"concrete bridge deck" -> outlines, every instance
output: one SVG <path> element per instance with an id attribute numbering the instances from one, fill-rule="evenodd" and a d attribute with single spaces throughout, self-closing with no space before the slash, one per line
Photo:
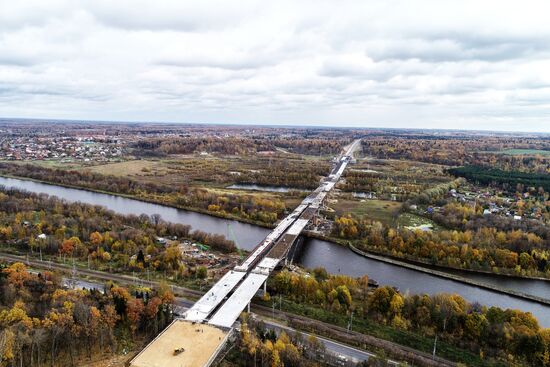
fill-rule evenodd
<path id="1" fill-rule="evenodd" d="M 324 179 L 319 187 L 306 197 L 298 207 L 278 224 L 242 263 L 226 274 L 202 297 L 188 310 L 184 317 L 185 321 L 172 324 L 131 362 L 130 367 L 151 367 L 160 366 L 152 356 L 157 350 L 163 357 L 169 359 L 162 366 L 170 367 L 183 366 L 208 366 L 213 360 L 225 342 L 227 333 L 218 337 L 221 344 L 209 349 L 205 347 L 203 353 L 214 353 L 206 360 L 198 358 L 192 353 L 187 353 L 188 358 L 183 357 L 173 358 L 164 357 L 170 348 L 178 346 L 172 340 L 174 333 L 170 328 L 181 329 L 181 343 L 189 338 L 189 334 L 200 339 L 201 335 L 195 330 L 195 334 L 186 326 L 180 325 L 200 325 L 196 328 L 207 326 L 216 330 L 230 330 L 242 311 L 247 307 L 254 296 L 265 283 L 270 274 L 286 255 L 303 230 L 318 211 L 327 195 L 337 183 L 348 164 L 352 159 L 352 155 L 361 140 L 355 140 L 338 159 L 329 176 Z"/>

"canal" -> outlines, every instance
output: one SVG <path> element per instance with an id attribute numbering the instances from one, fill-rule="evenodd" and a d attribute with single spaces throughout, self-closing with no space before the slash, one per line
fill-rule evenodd
<path id="1" fill-rule="evenodd" d="M 432 294 L 445 292 L 459 294 L 471 302 L 478 302 L 484 305 L 519 309 L 532 312 L 544 327 L 550 327 L 550 307 L 531 301 L 510 296 L 489 290 L 405 268 L 360 256 L 346 248 L 329 242 L 310 238 L 305 243 L 299 259 L 300 264 L 307 267 L 323 266 L 331 273 L 361 276 L 366 274 L 380 283 L 398 287 L 404 293 L 425 293 Z M 206 232 L 220 234 L 232 239 L 231 232 L 235 234 L 238 246 L 250 251 L 269 233 L 268 229 L 232 220 L 224 219 L 165 206 L 117 196 L 89 191 L 69 188 L 26 180 L 0 177 L 0 185 L 16 188 L 38 193 L 44 193 L 68 200 L 103 206 L 121 214 L 160 214 L 163 219 L 171 222 L 188 224 L 194 229 L 199 229 Z M 489 275 L 477 275 L 460 271 L 461 276 L 540 297 L 550 299 L 550 283 L 536 280 L 507 278 Z"/>

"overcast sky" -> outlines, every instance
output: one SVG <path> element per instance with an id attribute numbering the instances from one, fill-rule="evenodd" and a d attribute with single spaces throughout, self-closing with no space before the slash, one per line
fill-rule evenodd
<path id="1" fill-rule="evenodd" d="M 0 117 L 14 117 L 190 122 L 247 123 L 511 130 L 550 132 L 550 1 L 535 1 L 442 0 L 426 1 L 320 1 L 192 1 L 132 0 L 48 1 L 0 0 Z"/>

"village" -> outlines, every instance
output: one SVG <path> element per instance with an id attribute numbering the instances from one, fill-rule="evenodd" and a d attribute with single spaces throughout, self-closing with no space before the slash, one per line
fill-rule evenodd
<path id="1" fill-rule="evenodd" d="M 109 137 L 104 136 L 98 137 L 58 137 L 52 138 L 40 136 L 16 136 L 18 137 L 5 138 L 0 141 L 0 159 L 5 160 L 56 160 L 66 162 L 76 161 L 87 162 L 111 161 L 121 159 L 123 152 L 119 140 Z"/>
<path id="2" fill-rule="evenodd" d="M 539 221 L 542 223 L 548 223 L 549 219 L 549 204 L 548 193 L 540 192 L 534 189 L 520 194 L 513 194 L 497 188 L 489 187 L 483 187 L 471 184 L 467 184 L 455 189 L 450 189 L 443 201 L 426 206 L 413 204 L 408 209 L 413 213 L 430 218 L 437 214 L 443 213 L 444 205 L 452 202 L 471 207 L 475 212 L 488 218 L 494 216 L 498 216 L 512 219 L 516 221 L 531 220 Z"/>

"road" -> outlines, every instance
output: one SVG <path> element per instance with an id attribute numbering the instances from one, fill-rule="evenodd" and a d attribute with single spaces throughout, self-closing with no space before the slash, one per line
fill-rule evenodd
<path id="1" fill-rule="evenodd" d="M 374 356 L 374 354 L 369 352 L 345 345 L 322 337 L 316 336 L 316 337 L 325 347 L 326 351 L 336 357 L 341 356 L 345 356 L 349 362 L 357 363 L 366 360 L 370 357 Z M 267 329 L 270 329 L 274 331 L 278 334 L 283 331 L 290 333 L 294 333 L 299 332 L 307 338 L 310 334 L 302 332 L 282 324 L 278 323 L 254 312 L 253 317 L 263 322 Z M 87 280 L 64 278 L 64 284 L 74 288 L 82 288 L 89 289 L 94 288 L 99 289 L 103 289 L 103 284 L 97 283 Z M 192 307 L 195 301 L 180 297 L 176 297 L 176 303 L 175 312 L 177 315 L 181 315 L 191 307 Z M 389 363 L 393 363 L 395 361 L 388 361 Z"/>
<path id="2" fill-rule="evenodd" d="M 220 327 L 230 327 L 234 324 L 256 293 L 266 282 L 269 276 L 284 258 L 297 238 L 321 206 L 325 198 L 337 183 L 351 160 L 353 152 L 359 145 L 361 140 L 357 139 L 347 147 L 343 153 L 337 157 L 336 161 L 329 175 L 322 180 L 318 188 L 312 191 L 293 211 L 280 221 L 276 226 L 267 236 L 249 255 L 240 265 L 236 266 L 217 281 L 205 295 L 198 300 L 184 316 L 187 321 L 198 322 L 206 321 L 210 324 Z"/>
<path id="3" fill-rule="evenodd" d="M 356 363 L 367 360 L 371 357 L 375 356 L 375 354 L 352 347 L 321 337 L 315 336 L 324 346 L 327 352 L 335 356 L 345 356 L 347 360 Z M 262 321 L 265 325 L 267 329 L 273 330 L 278 334 L 283 331 L 290 333 L 296 333 L 296 330 L 287 326 L 262 317 L 256 314 L 254 316 Z M 311 334 L 299 331 L 306 338 L 310 336 Z"/>
<path id="4" fill-rule="evenodd" d="M 83 277 L 91 277 L 95 279 L 106 281 L 116 281 L 120 283 L 129 285 L 139 283 L 155 286 L 157 282 L 149 282 L 141 280 L 136 281 L 136 278 L 127 275 L 107 273 L 93 270 L 83 269 L 74 269 L 68 265 L 54 263 L 36 260 L 31 260 L 21 256 L 6 254 L 0 254 L 0 259 L 12 262 L 22 262 L 32 267 L 46 269 L 54 269 L 72 273 L 74 277 L 64 277 L 63 282 L 66 286 L 89 289 L 94 288 L 103 290 L 104 284 Z M 374 355 L 373 353 L 352 347 L 324 338 L 316 336 L 318 340 L 325 345 L 326 351 L 335 356 L 345 356 L 349 361 L 358 362 L 366 360 Z M 302 332 L 276 322 L 257 313 L 253 313 L 255 317 L 263 321 L 267 328 L 272 329 L 278 333 L 284 331 L 293 333 L 298 332 L 307 337 L 311 334 Z M 176 297 L 176 314 L 181 315 L 196 302 L 195 301 L 184 297 Z M 183 287 L 173 286 L 174 292 L 180 294 L 188 294 L 196 297 L 202 295 L 202 292 L 188 289 Z M 388 361 L 391 363 L 395 361 Z"/>

